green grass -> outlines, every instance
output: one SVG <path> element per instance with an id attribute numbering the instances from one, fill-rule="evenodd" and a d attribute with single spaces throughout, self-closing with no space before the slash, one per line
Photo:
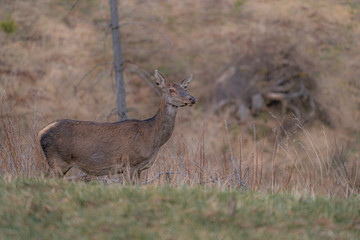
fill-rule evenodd
<path id="1" fill-rule="evenodd" d="M 333 198 L 329 199 L 318 197 L 313 198 L 282 194 L 274 195 L 212 189 L 185 187 L 150 187 L 142 186 L 106 185 L 95 183 L 72 183 L 64 181 L 46 180 L 18 180 L 7 183 L 0 182 L 0 239 L 241 239 L 360 239 L 360 199 L 355 197 L 348 199 Z"/>

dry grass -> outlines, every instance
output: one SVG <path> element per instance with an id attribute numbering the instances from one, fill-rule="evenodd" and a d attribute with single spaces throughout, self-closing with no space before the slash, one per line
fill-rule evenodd
<path id="1" fill-rule="evenodd" d="M 36 127 L 36 121 L 32 124 L 33 128 L 30 134 L 23 134 L 20 129 L 18 115 L 16 115 L 11 107 L 4 101 L 4 96 L 0 101 L 1 104 L 0 109 L 0 137 L 0 171 L 1 179 L 14 179 L 19 177 L 24 178 L 34 178 L 43 177 L 47 166 L 42 157 L 42 150 L 37 140 Z"/>
<path id="2" fill-rule="evenodd" d="M 256 130 L 254 125 L 253 145 L 250 149 L 244 149 L 244 141 L 241 136 L 235 143 L 230 139 L 228 123 L 224 121 L 224 136 L 221 148 L 212 145 L 207 138 L 207 129 L 203 128 L 199 137 L 190 140 L 177 132 L 171 141 L 162 148 L 154 165 L 149 169 L 142 172 L 141 184 L 153 186 L 162 186 L 166 185 L 175 186 L 187 185 L 194 186 L 215 187 L 225 189 L 239 189 L 269 193 L 291 192 L 295 194 L 308 195 L 338 196 L 346 198 L 359 194 L 360 180 L 359 173 L 360 169 L 358 155 L 356 161 L 349 161 L 346 149 L 335 146 L 328 146 L 325 150 L 320 148 L 317 142 L 329 144 L 325 131 L 323 138 L 315 140 L 311 134 L 301 125 L 300 129 L 304 138 L 301 140 L 285 131 L 285 138 L 276 133 L 273 149 L 267 149 L 266 139 L 256 139 Z M 2 102 L 1 119 L 0 178 L 5 181 L 20 177 L 27 178 L 42 178 L 46 175 L 48 167 L 41 151 L 36 134 L 36 115 L 30 134 L 22 134 L 16 114 Z M 108 183 L 129 183 L 129 171 L 117 176 L 91 177 L 86 177 L 87 181 L 100 181 Z M 74 168 L 65 178 L 74 181 L 84 181 L 84 174 Z M 239 149 L 232 149 L 237 145 Z"/>
<path id="3" fill-rule="evenodd" d="M 359 53 L 360 49 L 360 5 L 355 1 L 274 1 L 184 1 L 120 1 L 121 31 L 125 58 L 128 62 L 125 74 L 129 115 L 134 118 L 145 119 L 155 113 L 159 99 L 145 81 L 129 68 L 135 65 L 151 71 L 157 67 L 173 80 L 179 80 L 191 71 L 196 76 L 189 91 L 200 100 L 193 108 L 180 110 L 174 135 L 161 151 L 154 167 L 142 173 L 143 183 L 154 185 L 178 185 L 185 184 L 236 188 L 245 185 L 250 190 L 269 192 L 285 191 L 346 197 L 359 193 L 359 168 L 358 163 L 360 110 L 356 107 L 360 104 L 358 79 L 360 68 Z M 1 3 L 0 15 L 11 15 L 17 25 L 17 32 L 9 36 L 0 31 L 0 90 L 7 95 L 1 99 L 0 158 L 2 178 L 22 176 L 31 177 L 42 176 L 46 167 L 36 139 L 36 130 L 54 119 L 67 118 L 102 121 L 115 120 L 113 113 L 115 99 L 112 69 L 111 39 L 107 25 L 109 14 L 107 1 L 83 1 L 70 12 L 73 1 L 38 0 L 34 1 L 5 1 Z M 335 128 L 323 127 L 319 121 L 306 126 L 299 125 L 296 131 L 281 131 L 284 118 L 277 113 L 266 113 L 242 126 L 226 115 L 218 116 L 210 114 L 207 110 L 211 100 L 211 91 L 217 75 L 230 63 L 245 54 L 262 57 L 259 53 L 274 54 L 290 46 L 295 46 L 297 63 L 316 78 L 318 89 L 314 95 L 325 106 L 335 121 Z M 126 181 L 126 177 L 120 176 L 112 181 Z M 70 177 L 79 176 L 79 172 L 73 171 Z M 254 58 L 249 64 L 255 64 L 259 59 Z"/>

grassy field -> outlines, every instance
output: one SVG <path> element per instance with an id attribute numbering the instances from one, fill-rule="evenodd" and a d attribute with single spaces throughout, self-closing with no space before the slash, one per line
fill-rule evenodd
<path id="1" fill-rule="evenodd" d="M 228 191 L 215 188 L 208 189 L 200 187 L 181 186 L 176 188 L 164 186 L 162 187 L 130 186 L 118 184 L 106 185 L 99 183 L 79 183 L 42 179 L 38 180 L 19 180 L 0 183 L 0 239 L 7 239 L 237 239 L 241 238 L 246 239 L 360 239 L 360 199 L 355 197 L 344 199 L 336 198 L 310 197 L 282 194 L 272 195 L 234 190 Z"/>

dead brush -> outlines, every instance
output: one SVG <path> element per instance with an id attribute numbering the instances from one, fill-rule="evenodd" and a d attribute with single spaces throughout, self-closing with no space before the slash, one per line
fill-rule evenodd
<path id="1" fill-rule="evenodd" d="M 335 172 L 333 177 L 335 182 L 346 182 L 346 191 L 349 191 L 349 189 L 355 189 L 359 190 L 360 188 L 359 168 L 358 165 L 359 159 L 357 159 L 356 164 L 350 159 L 349 154 L 351 151 L 350 146 L 339 146 L 335 137 L 333 147 L 328 156 L 329 160 L 328 165 L 326 165 L 326 170 Z"/>
<path id="2" fill-rule="evenodd" d="M 22 133 L 20 126 L 18 117 L 9 104 L 5 101 L 5 97 L 2 96 L 0 110 L 0 178 L 12 178 L 23 177 L 27 178 L 40 177 L 44 177 L 43 173 L 47 166 L 42 156 L 35 131 L 36 125 L 36 120 L 34 121 L 32 130 L 27 135 Z"/>
<path id="3" fill-rule="evenodd" d="M 177 140 L 177 152 L 173 151 L 169 145 L 165 147 L 152 167 L 148 169 L 142 177 L 142 183 L 156 186 L 169 185 L 174 186 L 186 184 L 191 185 L 201 185 L 206 187 L 235 188 L 246 190 L 273 193 L 286 192 L 309 195 L 339 196 L 345 198 L 359 193 L 359 166 L 358 159 L 345 160 L 345 149 L 340 150 L 328 145 L 324 148 L 319 146 L 324 142 L 329 143 L 324 130 L 323 138 L 315 138 L 298 122 L 301 132 L 297 134 L 290 134 L 284 129 L 279 133 L 275 133 L 275 139 L 272 150 L 267 149 L 265 139 L 257 140 L 254 126 L 253 150 L 243 149 L 241 136 L 239 140 L 239 149 L 237 153 L 233 149 L 234 144 L 230 142 L 229 132 L 225 126 L 227 143 L 218 150 L 209 144 L 206 138 L 205 130 L 200 138 L 193 143 L 187 143 L 181 135 Z M 246 151 L 248 156 L 243 156 Z M 337 164 L 332 163 L 337 159 Z M 285 137 L 281 134 L 285 133 Z"/>
<path id="4" fill-rule="evenodd" d="M 358 162 L 358 156 L 351 161 L 343 147 L 340 150 L 335 140 L 332 148 L 324 129 L 322 138 L 316 138 L 301 124 L 300 120 L 295 118 L 299 129 L 303 138 L 301 138 L 296 135 L 292 135 L 283 128 L 279 120 L 279 125 L 282 130 L 278 132 L 285 133 L 285 138 L 281 139 L 277 134 L 276 137 L 273 155 L 272 171 L 273 175 L 272 180 L 272 191 L 299 191 L 308 194 L 318 194 L 330 196 L 338 195 L 346 198 L 359 192 L 358 184 L 359 180 L 358 173 L 360 169 Z M 282 166 L 282 171 L 283 179 L 279 178 L 279 166 Z M 350 175 L 348 170 L 351 165 L 352 174 Z M 279 156 L 283 157 L 282 161 L 278 160 Z M 319 145 L 324 145 L 325 142 L 325 148 Z M 280 185 L 280 188 L 275 187 Z"/>

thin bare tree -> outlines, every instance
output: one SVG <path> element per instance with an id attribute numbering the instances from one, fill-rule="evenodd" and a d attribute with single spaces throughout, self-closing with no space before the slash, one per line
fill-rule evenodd
<path id="1" fill-rule="evenodd" d="M 120 32 L 119 27 L 118 4 L 118 0 L 109 0 L 111 16 L 112 41 L 113 43 L 114 64 L 116 84 L 117 111 L 120 120 L 128 119 L 126 104 L 126 96 L 124 79 L 123 72 L 124 68 L 123 63 L 123 59 L 121 45 Z"/>

